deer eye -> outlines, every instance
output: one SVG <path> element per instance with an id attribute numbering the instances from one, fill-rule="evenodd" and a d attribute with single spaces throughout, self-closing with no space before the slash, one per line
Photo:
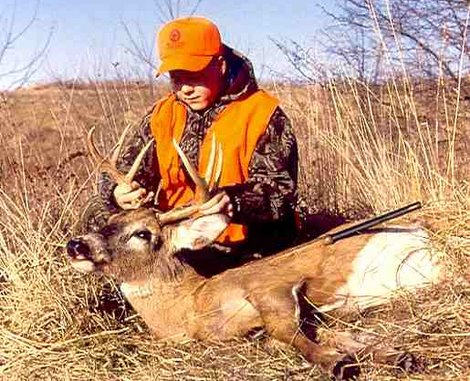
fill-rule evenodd
<path id="1" fill-rule="evenodd" d="M 148 230 L 143 229 L 145 230 L 140 230 L 135 232 L 133 235 L 134 236 L 144 240 L 150 242 L 152 238 L 152 233 Z"/>

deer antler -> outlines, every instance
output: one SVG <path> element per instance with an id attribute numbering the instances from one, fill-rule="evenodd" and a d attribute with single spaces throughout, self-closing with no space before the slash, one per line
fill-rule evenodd
<path id="1" fill-rule="evenodd" d="M 196 203 L 201 202 L 207 202 L 210 198 L 210 191 L 217 188 L 220 178 L 222 167 L 222 151 L 221 144 L 216 142 L 215 135 L 213 135 L 211 146 L 211 150 L 207 167 L 204 177 L 201 177 L 179 146 L 175 139 L 173 140 L 173 144 L 185 168 L 196 186 L 194 199 Z"/>
<path id="2" fill-rule="evenodd" d="M 216 142 L 215 136 L 212 137 L 211 150 L 207 167 L 204 177 L 201 177 L 174 139 L 173 144 L 186 170 L 196 186 L 194 199 L 195 205 L 188 206 L 176 209 L 163 213 L 157 215 L 162 225 L 177 221 L 194 215 L 198 213 L 202 206 L 209 208 L 220 201 L 222 194 L 211 198 L 210 192 L 218 187 L 219 182 L 222 169 L 223 158 L 221 144 Z"/>
<path id="3" fill-rule="evenodd" d="M 103 156 L 96 147 L 94 140 L 95 127 L 93 127 L 88 131 L 87 142 L 88 148 L 95 162 L 101 169 L 103 171 L 109 174 L 118 184 L 121 183 L 131 184 L 136 173 L 142 161 L 145 154 L 152 144 L 153 138 L 142 148 L 131 167 L 131 168 L 127 174 L 117 169 L 117 163 L 125 138 L 131 126 L 129 124 L 124 130 L 119 139 L 114 149 L 110 160 Z"/>
<path id="4" fill-rule="evenodd" d="M 138 169 L 147 151 L 153 143 L 153 139 L 150 140 L 140 151 L 127 174 L 117 169 L 117 162 L 126 136 L 131 126 L 129 124 L 124 130 L 117 142 L 112 154 L 111 159 L 108 159 L 103 156 L 96 147 L 94 140 L 94 135 L 95 127 L 93 127 L 88 131 L 87 142 L 88 148 L 94 160 L 101 170 L 109 174 L 117 184 L 131 184 Z M 144 198 L 138 199 L 133 203 L 132 208 L 137 208 L 150 201 L 154 198 L 154 192 L 149 192 Z"/>
<path id="5" fill-rule="evenodd" d="M 212 140 L 211 149 L 208 165 L 204 177 L 199 176 L 198 172 L 190 162 L 174 139 L 173 143 L 184 166 L 196 186 L 195 195 L 195 205 L 179 208 L 163 213 L 157 213 L 161 224 L 166 224 L 180 220 L 194 215 L 199 212 L 202 206 L 209 208 L 220 201 L 221 196 L 211 197 L 210 193 L 212 189 L 216 189 L 218 186 L 222 169 L 222 149 L 220 144 L 216 144 L 215 135 Z M 96 147 L 94 140 L 94 136 L 95 126 L 88 131 L 87 142 L 88 148 L 95 162 L 103 171 L 107 173 L 119 184 L 123 183 L 127 184 L 131 184 L 145 154 L 153 142 L 152 138 L 141 150 L 135 160 L 127 174 L 117 169 L 117 162 L 126 136 L 130 128 L 130 124 L 125 129 L 121 135 L 114 149 L 110 159 L 105 158 Z M 144 200 L 140 200 L 136 206 L 137 207 L 149 201 L 149 197 L 154 196 L 151 191 Z"/>

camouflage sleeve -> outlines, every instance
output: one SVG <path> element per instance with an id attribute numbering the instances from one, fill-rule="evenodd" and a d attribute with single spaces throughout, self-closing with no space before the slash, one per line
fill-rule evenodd
<path id="1" fill-rule="evenodd" d="M 121 156 L 117 164 L 118 169 L 127 172 L 131 167 L 136 157 L 149 140 L 153 138 L 150 127 L 151 112 L 149 112 L 135 129 L 131 131 L 131 135 L 128 139 L 123 148 Z M 159 181 L 159 177 L 156 153 L 155 141 L 147 152 L 138 171 L 133 179 L 149 192 L 151 191 L 156 192 Z M 107 209 L 112 213 L 119 211 L 119 208 L 115 202 L 113 194 L 116 183 L 112 180 L 110 176 L 105 173 L 101 173 L 98 180 L 98 191 Z"/>
<path id="2" fill-rule="evenodd" d="M 251 224 L 259 222 L 271 222 L 281 220 L 292 213 L 296 201 L 297 187 L 298 156 L 297 143 L 290 121 L 282 110 L 278 107 L 272 116 L 266 132 L 259 141 L 249 165 L 249 177 L 245 183 L 224 188 L 234 204 L 234 222 Z"/>

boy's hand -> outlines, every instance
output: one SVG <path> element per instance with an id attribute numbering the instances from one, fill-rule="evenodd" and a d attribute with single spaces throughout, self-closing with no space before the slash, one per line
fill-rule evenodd
<path id="1" fill-rule="evenodd" d="M 230 218 L 234 217 L 233 216 L 233 210 L 234 208 L 228 195 L 225 191 L 221 191 L 211 198 L 217 200 L 216 204 L 207 208 L 202 207 L 200 212 L 206 215 L 221 213 L 226 215 Z"/>
<path id="2" fill-rule="evenodd" d="M 142 188 L 138 182 L 134 181 L 131 184 L 123 183 L 118 184 L 115 188 L 113 192 L 114 197 L 115 201 L 120 208 L 124 210 L 136 209 L 148 202 L 153 198 L 154 194 L 153 192 L 147 193 L 146 189 Z"/>

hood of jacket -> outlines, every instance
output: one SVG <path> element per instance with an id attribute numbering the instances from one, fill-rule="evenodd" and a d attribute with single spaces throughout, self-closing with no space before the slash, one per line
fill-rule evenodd
<path id="1" fill-rule="evenodd" d="M 225 45 L 224 46 L 224 51 L 223 56 L 227 63 L 227 73 L 225 78 L 226 84 L 218 103 L 227 103 L 231 101 L 238 100 L 248 96 L 255 92 L 258 88 L 252 64 L 248 58 L 234 49 Z"/>

